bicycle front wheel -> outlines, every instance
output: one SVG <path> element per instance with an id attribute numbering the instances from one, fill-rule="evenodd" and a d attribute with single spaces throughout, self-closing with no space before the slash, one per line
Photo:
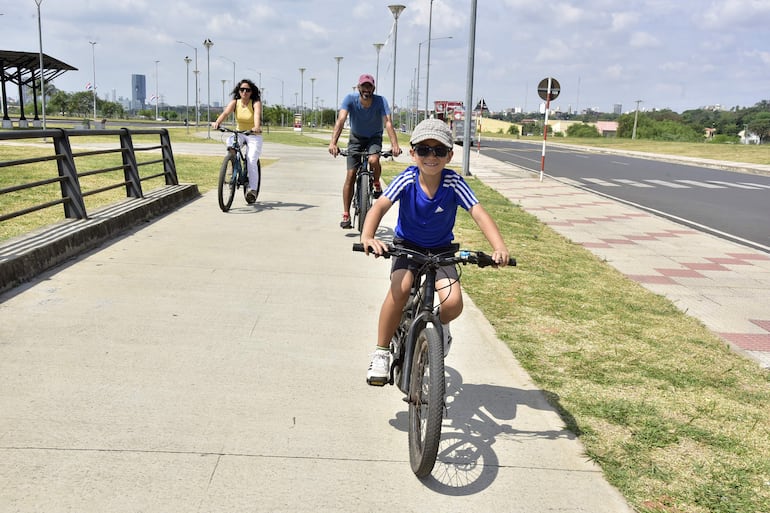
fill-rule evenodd
<path id="1" fill-rule="evenodd" d="M 223 162 L 220 171 L 218 183 L 218 199 L 220 207 L 223 212 L 227 212 L 230 208 L 233 202 L 237 183 L 236 185 L 237 178 L 234 172 L 235 159 L 235 155 L 227 155 Z"/>
<path id="2" fill-rule="evenodd" d="M 443 347 L 440 334 L 432 323 L 427 323 L 418 333 L 413 356 L 409 392 L 409 443 L 411 468 L 417 477 L 428 476 L 434 467 L 441 436 L 445 391 Z"/>
<path id="3" fill-rule="evenodd" d="M 361 173 L 358 178 L 357 197 L 357 204 L 358 208 L 357 213 L 357 228 L 359 232 L 362 232 L 366 216 L 372 205 L 372 200 L 370 175 L 367 173 Z"/>

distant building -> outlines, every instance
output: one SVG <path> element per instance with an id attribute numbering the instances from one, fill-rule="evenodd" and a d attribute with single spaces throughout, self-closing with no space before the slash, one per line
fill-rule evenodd
<path id="1" fill-rule="evenodd" d="M 139 110 L 144 108 L 146 100 L 146 79 L 145 75 L 132 74 L 132 87 L 131 110 Z"/>
<path id="2" fill-rule="evenodd" d="M 623 114 L 622 113 L 622 104 L 614 104 L 613 107 L 613 113 L 617 115 Z"/>
<path id="3" fill-rule="evenodd" d="M 596 127 L 600 134 L 604 137 L 616 137 L 618 128 L 618 123 L 614 121 L 596 121 Z"/>

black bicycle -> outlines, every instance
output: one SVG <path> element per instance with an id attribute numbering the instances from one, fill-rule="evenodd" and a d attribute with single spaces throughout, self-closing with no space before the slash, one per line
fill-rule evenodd
<path id="1" fill-rule="evenodd" d="M 219 175 L 218 184 L 218 193 L 219 205 L 223 212 L 227 212 L 232 205 L 235 195 L 236 188 L 243 187 L 244 200 L 249 188 L 249 182 L 247 168 L 247 161 L 245 151 L 245 146 L 240 143 L 238 135 L 241 134 L 249 135 L 253 132 L 249 130 L 245 131 L 231 129 L 224 127 L 218 127 L 219 131 L 224 132 L 228 132 L 234 134 L 232 145 L 228 147 L 228 152 L 222 164 Z M 261 184 L 261 177 L 262 177 L 260 160 L 257 161 L 258 180 L 257 185 L 253 192 L 258 196 Z"/>
<path id="2" fill-rule="evenodd" d="M 360 233 L 363 228 L 365 219 L 374 201 L 374 179 L 372 171 L 369 169 L 368 158 L 369 154 L 365 152 L 358 152 L 353 155 L 358 159 L 356 166 L 356 174 L 354 192 L 351 205 L 356 227 Z M 392 151 L 379 152 L 382 157 L 388 158 L 392 156 Z M 340 155 L 347 157 L 351 152 L 347 149 L 340 149 Z"/>
<path id="3" fill-rule="evenodd" d="M 390 346 L 392 361 L 388 381 L 370 382 L 371 385 L 395 384 L 407 396 L 403 399 L 408 403 L 409 426 L 408 431 L 411 469 L 419 477 L 428 476 L 434 467 L 441 436 L 441 428 L 445 405 L 445 386 L 443 333 L 438 310 L 434 305 L 436 275 L 441 266 L 474 264 L 480 267 L 496 266 L 491 256 L 481 251 L 459 250 L 459 245 L 454 245 L 449 252 L 436 254 L 426 253 L 398 245 L 388 245 L 388 250 L 382 256 L 405 256 L 415 262 L 419 267 L 414 277 L 409 298 L 403 311 L 401 320 Z M 362 243 L 354 243 L 353 251 L 364 251 Z M 516 260 L 510 257 L 509 265 L 516 266 Z"/>

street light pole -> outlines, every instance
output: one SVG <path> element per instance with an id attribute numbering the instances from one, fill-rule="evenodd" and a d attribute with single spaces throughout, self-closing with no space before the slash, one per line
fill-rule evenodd
<path id="1" fill-rule="evenodd" d="M 636 140 L 637 122 L 638 118 L 639 104 L 644 100 L 636 100 L 636 109 L 635 113 L 633 129 L 632 134 L 632 140 Z"/>
<path id="2" fill-rule="evenodd" d="M 311 84 L 311 117 L 313 121 L 314 124 L 315 121 L 315 113 L 314 94 L 314 84 L 316 79 L 317 78 L 314 77 L 310 78 Z"/>
<path id="3" fill-rule="evenodd" d="M 214 43 L 208 38 L 204 40 L 203 44 L 207 51 L 207 138 L 211 140 L 210 130 L 211 132 L 210 113 L 210 49 Z"/>
<path id="4" fill-rule="evenodd" d="M 428 33 L 427 48 L 426 71 L 426 83 L 425 106 L 425 118 L 428 119 L 428 109 L 429 101 L 428 97 L 429 87 L 430 65 L 431 46 L 432 28 L 432 18 L 433 0 L 430 0 L 429 14 Z"/>
<path id="5" fill-rule="evenodd" d="M 384 43 L 374 43 L 373 46 L 375 47 L 377 55 L 375 80 L 377 84 L 378 83 L 379 83 L 378 73 L 379 69 L 379 62 L 380 52 L 382 48 L 384 45 Z"/>
<path id="6" fill-rule="evenodd" d="M 428 48 L 430 48 L 430 41 L 434 40 L 445 39 L 452 39 L 452 36 L 446 36 L 437 38 L 429 39 L 418 44 L 418 50 L 417 81 L 416 89 L 417 89 L 416 95 L 417 97 L 415 104 L 419 105 L 420 74 L 421 49 L 421 45 L 427 42 L 428 44 Z M 428 81 L 426 78 L 425 105 L 425 117 L 427 120 L 429 111 L 428 88 Z M 428 54 L 427 70 L 429 75 L 430 58 Z M 418 122 L 419 120 L 419 111 L 418 113 Z"/>
<path id="7" fill-rule="evenodd" d="M 406 6 L 398 4 L 394 4 L 388 6 L 394 17 L 394 39 L 393 62 L 393 74 L 392 97 L 391 112 L 393 116 L 395 108 L 396 75 L 397 44 L 398 18 Z"/>
<path id="8" fill-rule="evenodd" d="M 41 101 L 42 105 L 42 124 L 44 131 L 46 128 L 46 100 L 45 95 L 44 72 L 43 52 L 42 41 L 42 35 L 41 18 L 40 7 L 42 0 L 35 0 L 37 7 L 38 23 L 39 45 L 39 56 L 40 78 Z"/>
<path id="9" fill-rule="evenodd" d="M 301 74 L 300 103 L 300 132 L 303 132 L 304 128 L 304 80 L 304 73 L 306 68 L 300 66 L 299 70 Z"/>
<path id="10" fill-rule="evenodd" d="M 197 128 L 200 116 L 199 115 L 199 93 L 198 76 L 200 72 L 198 68 L 198 56 L 197 47 L 183 41 L 177 41 L 177 42 L 188 46 L 194 50 L 195 59 L 195 68 L 193 72 L 195 76 L 195 115 L 196 119 L 195 122 Z"/>
<path id="11" fill-rule="evenodd" d="M 340 65 L 340 61 L 344 58 L 341 56 L 336 56 L 338 57 L 334 57 L 337 63 L 337 67 L 336 88 L 336 98 L 335 111 L 338 109 L 340 104 L 339 99 L 339 79 Z"/>
<path id="12" fill-rule="evenodd" d="M 187 132 L 189 135 L 189 123 L 190 125 L 189 118 L 189 66 L 192 59 L 189 58 L 189 56 L 185 56 L 184 61 L 186 64 L 186 112 L 185 123 Z"/>
<path id="13" fill-rule="evenodd" d="M 93 102 L 94 122 L 96 122 L 96 94 L 95 63 L 95 48 L 96 42 L 88 41 L 92 46 L 92 61 L 93 73 L 92 82 L 93 98 Z"/>
<path id="14" fill-rule="evenodd" d="M 158 68 L 159 60 L 155 60 L 156 83 L 155 99 L 156 105 L 156 122 L 159 118 L 159 94 L 158 87 L 159 77 Z"/>

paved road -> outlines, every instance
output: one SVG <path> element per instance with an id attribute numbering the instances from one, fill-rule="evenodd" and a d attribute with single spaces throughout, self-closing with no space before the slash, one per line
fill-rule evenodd
<path id="1" fill-rule="evenodd" d="M 440 460 L 430 479 L 419 481 L 409 471 L 405 405 L 396 389 L 367 387 L 365 373 L 374 339 L 377 312 L 387 284 L 388 264 L 349 251 L 357 236 L 338 227 L 343 162 L 329 158 L 325 149 L 288 148 L 265 144 L 265 154 L 281 160 L 265 169 L 261 202 L 249 208 L 239 196 L 230 214 L 220 213 L 214 192 L 0 297 L 0 512 L 83 512 L 387 511 L 542 512 L 630 513 L 630 508 L 583 454 L 582 448 L 471 302 L 453 328 L 455 343 L 447 360 L 450 405 L 444 426 Z M 526 179 L 512 178 L 518 191 L 534 185 Z M 520 269 L 505 269 L 514 281 Z"/>
<path id="2" fill-rule="evenodd" d="M 638 207 L 681 223 L 770 253 L 770 228 L 766 222 L 770 217 L 770 165 L 749 167 L 721 161 L 664 160 L 644 158 L 632 155 L 605 152 L 559 144 L 548 147 L 546 154 L 546 173 L 564 182 Z M 542 147 L 525 142 L 493 140 L 487 142 L 485 154 L 499 160 L 540 172 Z M 742 172 L 730 171 L 739 168 Z"/>

